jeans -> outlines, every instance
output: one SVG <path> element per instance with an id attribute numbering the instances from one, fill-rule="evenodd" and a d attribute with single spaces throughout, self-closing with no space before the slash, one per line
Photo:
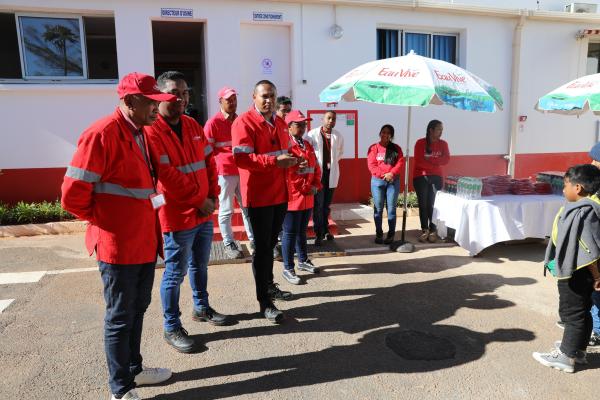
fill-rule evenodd
<path id="1" fill-rule="evenodd" d="M 583 268 L 574 272 L 571 278 L 558 280 L 559 304 L 559 313 L 560 319 L 565 325 L 560 350 L 569 357 L 574 358 L 578 350 L 586 350 L 592 330 L 592 317 L 590 311 L 592 304 L 593 281 L 591 275 L 587 269 Z"/>
<path id="2" fill-rule="evenodd" d="M 328 225 L 328 221 L 330 213 L 330 205 L 332 201 L 335 189 L 336 188 L 329 188 L 329 170 L 324 170 L 321 180 L 323 188 L 317 192 L 314 198 L 313 217 L 315 235 L 322 236 L 329 232 Z"/>
<path id="3" fill-rule="evenodd" d="M 194 309 L 201 310 L 209 307 L 207 287 L 207 269 L 213 235 L 213 222 L 209 220 L 191 229 L 177 232 L 171 232 L 163 234 L 164 242 L 165 268 L 160 289 L 163 311 L 165 331 L 173 331 L 181 327 L 179 302 L 180 294 L 180 286 L 188 272 L 193 296 Z"/>
<path id="4" fill-rule="evenodd" d="M 596 335 L 600 335 L 600 292 L 596 291 L 594 291 L 592 295 L 592 299 L 593 305 L 591 311 L 593 323 L 593 331 Z"/>
<path id="5" fill-rule="evenodd" d="M 268 291 L 268 287 L 273 281 L 273 248 L 277 242 L 277 237 L 282 225 L 287 209 L 287 202 L 282 204 L 260 207 L 249 207 L 248 211 L 252 227 L 254 233 L 255 251 L 253 256 L 252 265 L 255 282 L 257 299 L 262 310 L 267 306 L 272 304 Z"/>
<path id="6" fill-rule="evenodd" d="M 307 229 L 311 214 L 311 209 L 296 211 L 287 211 L 283 224 L 282 250 L 284 267 L 287 270 L 294 270 L 294 249 L 298 256 L 298 261 L 303 262 L 307 260 Z"/>
<path id="7" fill-rule="evenodd" d="M 123 395 L 135 387 L 134 377 L 142 371 L 142 359 L 140 348 L 144 314 L 151 301 L 151 293 L 154 279 L 155 263 L 151 263 L 128 265 L 111 264 L 99 261 L 99 268 L 102 280 L 106 310 L 104 322 L 104 344 L 109 373 L 109 383 L 112 394 Z"/>
<path id="8" fill-rule="evenodd" d="M 425 231 L 426 230 L 435 231 L 436 225 L 432 222 L 433 208 L 437 191 L 442 189 L 442 177 L 435 175 L 423 176 L 413 179 L 413 183 L 417 196 L 419 211 L 421 230 Z"/>
<path id="9" fill-rule="evenodd" d="M 371 192 L 373 196 L 374 208 L 374 220 L 376 229 L 376 233 L 379 237 L 383 235 L 382 222 L 384 203 L 386 203 L 388 223 L 388 234 L 391 238 L 395 232 L 396 222 L 396 210 L 400 186 L 399 176 L 397 177 L 391 182 L 387 182 L 386 180 L 374 177 L 371 177 Z"/>
<path id="10" fill-rule="evenodd" d="M 219 207 L 218 218 L 219 228 L 225 245 L 232 243 L 234 239 L 231 221 L 234 210 L 234 198 L 236 199 L 241 209 L 244 226 L 249 240 L 252 241 L 254 240 L 251 226 L 249 221 L 248 212 L 246 208 L 242 206 L 242 201 L 240 189 L 240 179 L 239 175 L 218 175 L 218 183 L 221 189 L 219 196 Z"/>

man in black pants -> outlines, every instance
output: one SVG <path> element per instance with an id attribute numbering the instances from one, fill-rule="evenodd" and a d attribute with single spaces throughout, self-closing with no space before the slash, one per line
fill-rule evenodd
<path id="1" fill-rule="evenodd" d="M 273 281 L 273 248 L 277 241 L 277 236 L 281 229 L 287 208 L 288 199 L 286 177 L 286 168 L 307 162 L 288 155 L 289 139 L 286 123 L 274 114 L 276 90 L 275 85 L 268 80 L 257 82 L 253 95 L 254 106 L 235 120 L 232 127 L 232 145 L 235 162 L 239 169 L 243 206 L 247 207 L 256 247 L 252 264 L 256 287 L 257 299 L 260 305 L 260 311 L 270 322 L 280 323 L 284 314 L 273 305 L 273 300 L 289 300 L 292 293 L 281 291 Z"/>

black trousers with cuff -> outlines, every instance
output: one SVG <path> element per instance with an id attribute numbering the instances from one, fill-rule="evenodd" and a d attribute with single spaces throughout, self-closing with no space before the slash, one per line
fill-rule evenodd
<path id="1" fill-rule="evenodd" d="M 559 304 L 559 316 L 565 327 L 561 344 L 560 350 L 569 357 L 574 358 L 578 350 L 585 351 L 587 347 L 592 330 L 592 317 L 590 312 L 592 305 L 591 295 L 593 291 L 593 279 L 591 274 L 585 267 L 574 272 L 571 278 L 558 280 Z"/>

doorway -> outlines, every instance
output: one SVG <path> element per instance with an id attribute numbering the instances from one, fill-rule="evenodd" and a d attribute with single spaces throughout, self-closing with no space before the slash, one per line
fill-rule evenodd
<path id="1" fill-rule="evenodd" d="M 190 88 L 190 103 L 185 113 L 197 120 L 203 126 L 207 119 L 206 76 L 204 34 L 204 23 L 198 22 L 188 22 L 152 21 L 152 27 L 154 58 L 154 70 L 157 77 L 164 72 L 174 70 L 183 73 Z"/>

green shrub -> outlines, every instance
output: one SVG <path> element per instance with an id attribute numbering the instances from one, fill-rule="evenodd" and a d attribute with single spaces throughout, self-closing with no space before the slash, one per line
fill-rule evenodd
<path id="1" fill-rule="evenodd" d="M 418 208 L 418 202 L 417 197 L 415 192 L 408 192 L 407 199 L 407 207 L 410 208 Z M 402 190 L 399 194 L 399 195 L 397 203 L 397 207 L 403 207 L 403 194 Z M 372 195 L 369 199 L 369 205 L 373 207 L 373 200 Z"/>
<path id="2" fill-rule="evenodd" d="M 3 203 L 0 203 L 0 225 L 4 225 L 8 223 L 8 221 L 12 219 L 12 217 L 11 210 L 9 206 Z"/>
<path id="3" fill-rule="evenodd" d="M 4 204 L 0 203 L 0 225 L 9 225 L 20 224 L 52 222 L 75 219 L 72 215 L 65 211 L 61 206 L 60 201 L 57 200 L 53 202 L 44 201 L 39 203 L 28 203 L 21 201 L 11 207 Z"/>

